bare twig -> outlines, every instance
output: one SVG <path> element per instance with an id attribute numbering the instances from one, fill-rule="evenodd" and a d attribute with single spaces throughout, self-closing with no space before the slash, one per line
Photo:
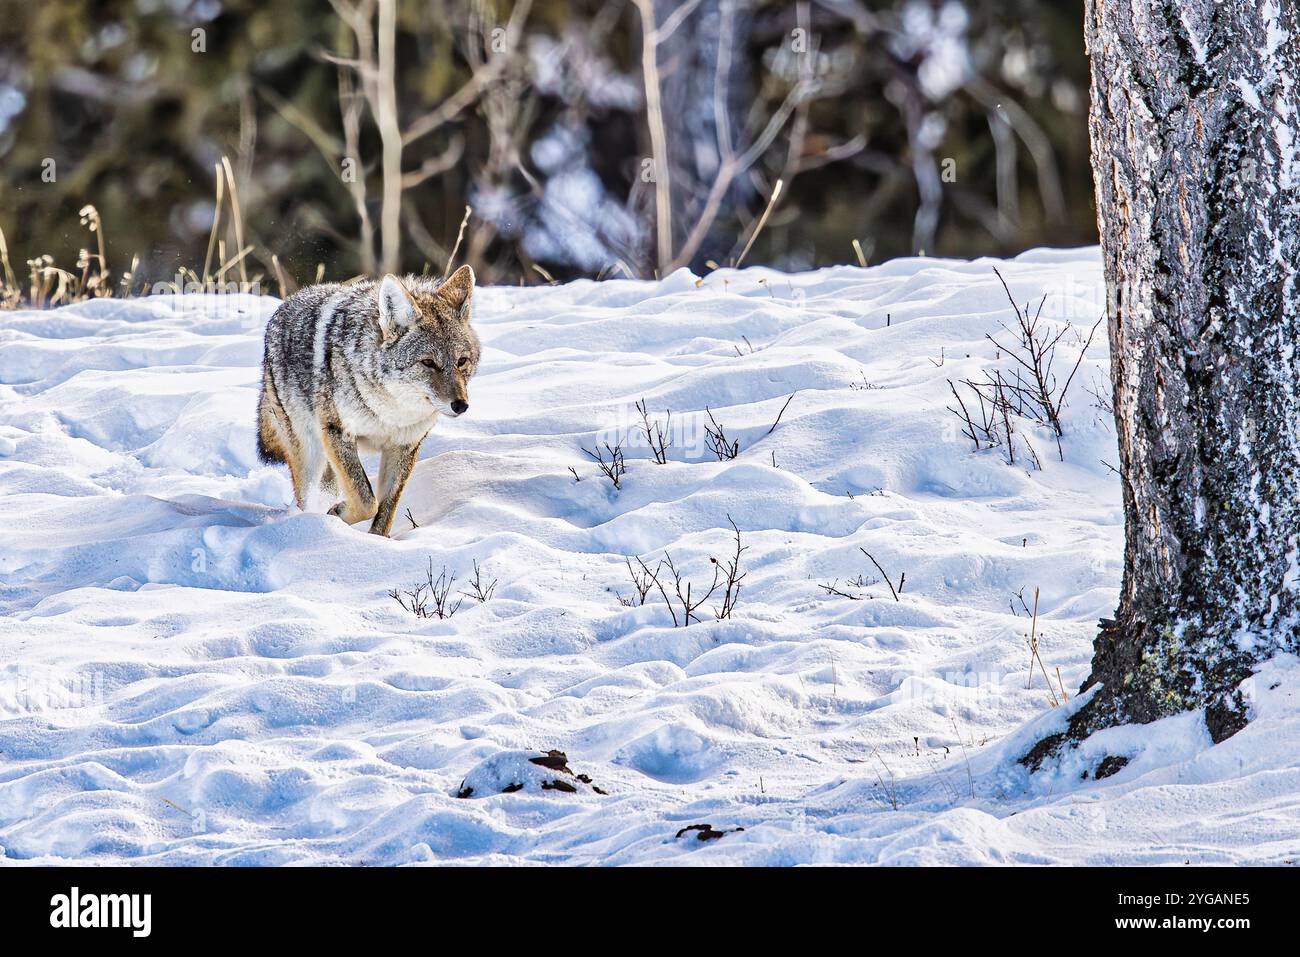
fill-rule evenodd
<path id="1" fill-rule="evenodd" d="M 825 591 L 828 596 L 842 597 L 851 600 L 858 601 L 865 600 L 866 596 L 861 595 L 846 591 L 838 587 L 838 578 L 828 583 L 819 583 L 818 587 Z"/>
<path id="2" fill-rule="evenodd" d="M 658 573 L 662 565 L 662 561 L 653 571 L 638 557 L 636 561 L 638 567 L 634 568 L 630 557 L 625 560 L 630 578 L 636 592 L 637 597 L 635 601 L 628 599 L 620 599 L 623 604 L 631 606 L 644 606 L 650 591 L 659 585 Z"/>
<path id="3" fill-rule="evenodd" d="M 740 571 L 740 560 L 742 552 L 748 547 L 742 547 L 740 531 L 729 515 L 727 520 L 733 529 L 735 540 L 735 551 L 723 566 L 714 558 L 709 559 L 716 567 L 721 567 L 726 576 L 724 592 L 721 607 L 715 610 L 716 619 L 722 620 L 731 618 L 741 590 L 741 581 L 746 575 Z"/>
<path id="4" fill-rule="evenodd" d="M 898 787 L 896 778 L 894 774 L 877 751 L 873 751 L 873 755 L 878 760 L 888 777 L 887 783 L 876 771 L 877 781 L 885 795 L 885 799 L 890 807 L 897 812 L 899 808 Z"/>
<path id="5" fill-rule="evenodd" d="M 403 145 L 407 145 L 431 133 L 457 117 L 477 99 L 482 90 L 494 82 L 511 59 L 510 55 L 518 45 L 522 35 L 524 24 L 532 8 L 533 0 L 519 0 L 512 5 L 510 17 L 501 36 L 501 49 L 481 69 L 477 69 L 466 83 L 436 108 L 413 121 L 405 131 L 402 138 Z"/>
<path id="6" fill-rule="evenodd" d="M 972 417 L 964 401 L 956 390 L 954 382 L 949 379 L 950 389 L 960 408 L 960 412 L 948 406 L 949 411 L 957 415 L 965 421 L 966 427 L 962 432 L 973 441 L 976 451 L 981 450 L 980 437 L 981 433 L 988 437 L 989 431 L 986 421 L 983 427 L 977 426 Z"/>
<path id="7" fill-rule="evenodd" d="M 771 434 L 775 430 L 786 410 L 797 393 L 797 392 L 791 394 L 783 405 L 775 420 L 767 433 L 765 433 L 765 437 Z"/>
<path id="8" fill-rule="evenodd" d="M 780 196 L 784 184 L 782 179 L 777 179 L 768 202 L 755 227 L 752 231 L 742 251 L 735 262 L 735 267 L 739 269 L 757 237 L 765 225 Z"/>
<path id="9" fill-rule="evenodd" d="M 818 90 L 819 82 L 815 74 L 800 76 L 762 130 L 743 153 L 737 153 L 731 139 L 731 119 L 726 97 L 726 80 L 730 77 L 734 42 L 735 9 L 732 4 L 722 4 L 714 87 L 714 122 L 719 158 L 718 167 L 713 174 L 713 183 L 695 222 L 674 258 L 672 250 L 672 232 L 659 224 L 659 267 L 666 270 L 689 264 L 715 222 L 724 199 L 735 180 L 745 174 L 765 154 L 797 108 Z M 654 117 L 650 122 L 652 145 L 656 137 L 656 124 L 662 140 L 666 164 L 666 138 L 663 133 L 662 116 L 658 90 L 657 65 L 654 71 Z M 750 244 L 762 227 L 781 190 L 779 185 L 774 189 L 766 212 L 749 238 Z M 644 21 L 653 22 L 653 0 L 636 0 Z M 656 201 L 671 208 L 666 180 L 656 190 Z M 648 113 L 652 98 L 651 73 L 646 71 Z M 802 136 L 796 133 L 791 136 L 797 141 Z"/>
<path id="10" fill-rule="evenodd" d="M 900 578 L 896 589 L 889 577 L 877 560 L 864 548 L 860 547 L 860 551 L 870 559 L 880 573 L 884 581 L 889 588 L 895 601 L 901 601 L 899 595 L 903 588 L 905 580 L 905 572 L 900 575 Z"/>
<path id="11" fill-rule="evenodd" d="M 482 571 L 478 562 L 473 560 L 474 576 L 469 583 L 471 591 L 461 593 L 472 598 L 480 603 L 484 603 L 490 600 L 498 583 L 498 579 L 494 579 L 489 583 L 485 583 L 482 577 Z"/>
<path id="12" fill-rule="evenodd" d="M 667 464 L 667 450 L 671 445 L 671 410 L 666 410 L 667 420 L 664 424 L 656 420 L 652 423 L 649 417 L 646 401 L 643 399 L 634 404 L 642 419 L 642 430 L 645 434 L 656 464 Z"/>
<path id="13" fill-rule="evenodd" d="M 1039 639 L 1037 629 L 1037 622 L 1039 590 L 1036 586 L 1034 594 L 1034 601 L 1029 642 L 1031 654 L 1028 688 L 1032 686 L 1032 664 L 1037 661 L 1046 683 L 1053 707 L 1057 707 L 1059 703 L 1039 651 Z"/>
<path id="14" fill-rule="evenodd" d="M 466 204 L 464 215 L 460 224 L 456 240 L 447 261 L 444 273 L 444 279 L 450 275 L 454 262 L 464 236 L 465 230 L 470 218 L 472 211 L 472 207 Z"/>
<path id="15" fill-rule="evenodd" d="M 688 627 L 691 621 L 700 621 L 696 611 L 709 600 L 716 591 L 720 583 L 720 574 L 716 561 L 712 559 L 714 566 L 714 576 L 709 588 L 706 592 L 693 591 L 693 584 L 680 573 L 669 554 L 665 553 L 663 563 L 672 577 L 676 597 L 683 610 L 682 627 Z M 675 625 L 677 620 L 674 612 Z"/>

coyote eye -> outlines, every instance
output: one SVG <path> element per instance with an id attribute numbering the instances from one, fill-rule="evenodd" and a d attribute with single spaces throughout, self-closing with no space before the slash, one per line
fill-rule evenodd
<path id="1" fill-rule="evenodd" d="M 437 369 L 437 364 L 436 360 L 429 358 L 420 359 L 420 364 L 430 369 Z"/>
<path id="2" fill-rule="evenodd" d="M 463 356 L 458 359 L 456 364 L 458 369 L 463 371 L 468 368 L 470 362 L 469 357 Z"/>

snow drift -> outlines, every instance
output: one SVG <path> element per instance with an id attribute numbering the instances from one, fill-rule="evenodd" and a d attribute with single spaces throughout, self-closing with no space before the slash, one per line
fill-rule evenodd
<path id="1" fill-rule="evenodd" d="M 1068 398 L 1061 456 L 1049 431 L 1023 420 L 1016 465 L 998 448 L 975 452 L 952 412 L 950 385 L 1007 362 L 986 336 L 1014 320 L 996 266 L 1020 302 L 1045 300 L 1044 317 L 1079 328 L 1061 342 L 1072 364 L 1103 304 L 1096 250 L 1030 252 L 1011 262 L 918 259 L 789 275 L 763 269 L 478 292 L 476 322 L 486 348 L 467 417 L 440 423 L 425 444 L 390 541 L 292 507 L 288 471 L 257 462 L 253 429 L 263 327 L 277 301 L 252 296 L 157 297 L 3 315 L 0 327 L 0 836 L 5 861 L 203 864 L 478 862 L 623 863 L 1145 863 L 1278 862 L 1300 854 L 1300 766 L 1282 742 L 1295 739 L 1297 665 L 1273 662 L 1256 682 L 1257 721 L 1212 749 L 1194 715 L 1112 733 L 1031 777 L 1014 761 L 1031 741 L 1063 723 L 1088 668 L 1096 620 L 1116 607 L 1123 533 L 1113 429 L 1102 406 L 1108 367 L 1104 340 L 1088 348 Z M 716 621 L 718 595 L 679 628 L 657 588 L 642 603 L 629 571 L 665 559 L 699 590 L 734 548 L 732 521 L 742 536 L 742 589 L 733 616 Z M 430 573 L 451 586 L 444 617 L 397 603 Z M 627 470 L 617 490 L 585 452 L 621 445 Z M 672 440 L 660 465 L 640 432 L 639 400 Z M 562 750 L 579 787 L 543 786 L 557 775 L 528 757 Z M 1031 673 L 1028 637 L 1035 588 L 1042 669 Z M 739 450 L 725 461 L 710 450 L 713 422 Z M 1100 782 L 1090 773 L 1107 753 L 1130 761 Z M 474 598 L 475 563 L 492 596 Z"/>

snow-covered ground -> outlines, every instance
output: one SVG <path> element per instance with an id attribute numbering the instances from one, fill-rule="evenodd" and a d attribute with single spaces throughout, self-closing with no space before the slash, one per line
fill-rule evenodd
<path id="1" fill-rule="evenodd" d="M 238 864 L 464 862 L 629 863 L 1277 863 L 1300 855 L 1300 768 L 1294 660 L 1272 662 L 1255 685 L 1257 720 L 1235 738 L 1211 748 L 1194 715 L 1099 736 L 1065 762 L 1030 776 L 1015 761 L 1035 739 L 1062 724 L 1088 666 L 1096 621 L 1116 606 L 1123 529 L 1113 428 L 1088 389 L 1107 393 L 1105 336 L 1092 343 L 1069 395 L 1062 463 L 1048 431 L 1021 421 L 1016 465 L 997 449 L 975 453 L 950 411 L 949 382 L 1010 365 L 985 338 L 1013 320 L 995 265 L 1021 302 L 1048 295 L 1044 316 L 1076 324 L 1060 345 L 1066 370 L 1103 307 L 1096 250 L 1030 252 L 1011 262 L 917 259 L 789 276 L 762 269 L 525 289 L 481 288 L 476 322 L 486 348 L 467 417 L 438 424 L 408 488 L 392 541 L 292 507 L 287 470 L 256 461 L 253 424 L 263 328 L 274 298 L 190 296 L 95 302 L 53 311 L 0 314 L 0 836 L 4 860 Z M 716 594 L 687 628 L 676 627 L 656 590 L 638 607 L 625 560 L 638 555 L 653 569 L 667 553 L 698 595 L 734 545 L 729 519 L 741 530 L 743 586 L 732 618 L 715 621 Z M 431 561 L 435 579 L 445 567 L 461 605 L 451 618 L 417 618 L 387 594 L 421 582 Z M 672 409 L 670 462 L 659 466 L 636 429 L 640 398 L 659 421 Z M 619 491 L 581 450 L 622 437 L 628 448 Z M 721 463 L 706 446 L 706 406 L 740 450 Z M 1037 587 L 1042 666 L 1031 675 L 1027 616 Z M 1081 776 L 1109 753 L 1133 759 L 1105 781 Z M 1059 671 L 1072 701 L 1054 708 L 1041 670 Z M 486 603 L 464 596 L 476 563 L 495 590 Z M 897 601 L 862 549 L 904 585 Z"/>

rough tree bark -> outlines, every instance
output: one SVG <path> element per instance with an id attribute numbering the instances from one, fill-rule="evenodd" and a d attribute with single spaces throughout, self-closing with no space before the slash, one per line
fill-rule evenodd
<path id="1" fill-rule="evenodd" d="M 1300 0 L 1087 0 L 1086 33 L 1092 68 L 1091 130 L 1094 174 L 1109 302 L 1109 327 L 1126 521 L 1125 574 L 1116 619 L 1103 621 L 1086 688 L 1102 685 L 1064 733 L 1042 742 L 1024 760 L 1033 767 L 1064 743 L 1113 724 L 1143 722 L 1202 707 L 1215 742 L 1237 732 L 1249 719 L 1249 702 L 1241 687 L 1256 663 L 1300 646 L 1300 302 L 1296 273 L 1300 258 L 1300 100 Z"/>

